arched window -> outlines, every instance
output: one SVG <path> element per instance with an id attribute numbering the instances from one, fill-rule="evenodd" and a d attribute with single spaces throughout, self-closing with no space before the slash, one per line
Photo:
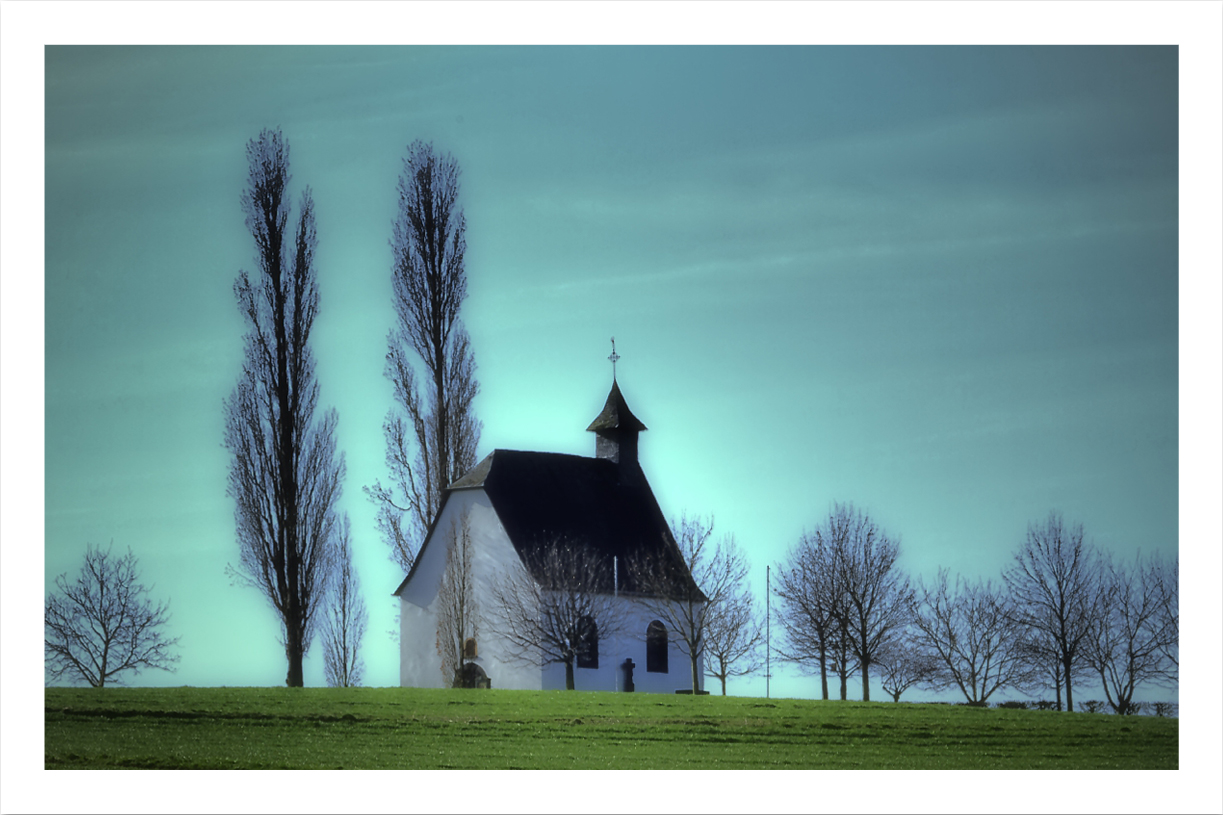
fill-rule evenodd
<path id="1" fill-rule="evenodd" d="M 476 640 L 473 638 L 467 638 L 464 643 L 463 656 L 466 659 L 473 659 L 478 657 Z"/>
<path id="2" fill-rule="evenodd" d="M 598 634 L 596 622 L 590 616 L 583 616 L 578 625 L 579 632 L 576 664 L 580 668 L 598 668 Z"/>
<path id="3" fill-rule="evenodd" d="M 668 640 L 666 627 L 662 622 L 655 620 L 648 625 L 646 637 L 646 672 L 668 673 Z"/>

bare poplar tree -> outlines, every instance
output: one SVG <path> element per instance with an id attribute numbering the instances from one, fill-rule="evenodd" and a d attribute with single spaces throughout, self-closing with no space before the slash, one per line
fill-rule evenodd
<path id="1" fill-rule="evenodd" d="M 661 551 L 649 552 L 628 565 L 641 592 L 636 599 L 676 635 L 678 648 L 690 659 L 692 691 L 697 693 L 704 668 L 701 663 L 708 647 L 708 637 L 717 629 L 719 674 L 725 696 L 725 678 L 761 638 L 757 623 L 754 641 L 751 630 L 751 600 L 745 589 L 749 566 L 746 558 L 729 533 L 716 542 L 713 538 L 714 520 L 684 515 L 672 522 L 682 562 L 678 564 Z"/>
<path id="2" fill-rule="evenodd" d="M 930 686 L 935 683 L 939 667 L 936 659 L 925 649 L 915 643 L 911 631 L 905 630 L 900 632 L 876 654 L 876 664 L 879 671 L 881 686 L 885 692 L 892 696 L 894 702 L 898 702 L 904 691 L 917 686 Z"/>
<path id="3" fill-rule="evenodd" d="M 83 681 L 99 689 L 109 682 L 121 683 L 120 675 L 128 673 L 139 674 L 143 668 L 151 668 L 172 672 L 180 657 L 171 652 L 180 639 L 165 636 L 164 629 L 169 620 L 168 603 L 151 601 L 148 596 L 150 589 L 139 582 L 136 557 L 129 550 L 122 558 L 111 555 L 113 544 L 105 550 L 92 546 L 87 547 L 84 563 L 75 582 L 68 582 L 66 572 L 55 579 L 58 594 L 49 595 L 45 604 L 45 672 L 50 679 L 66 678 L 73 682 Z"/>
<path id="4" fill-rule="evenodd" d="M 1109 557 L 1102 557 L 1101 574 L 1102 607 L 1088 640 L 1086 660 L 1100 680 L 1110 707 L 1118 714 L 1131 714 L 1138 711 L 1133 699 L 1137 687 L 1146 684 L 1175 684 L 1175 665 L 1166 656 L 1175 643 L 1177 632 L 1166 624 L 1163 615 L 1168 603 L 1168 583 L 1162 579 L 1162 564 L 1155 559 L 1138 558 L 1132 563 L 1116 563 Z"/>
<path id="5" fill-rule="evenodd" d="M 936 658 L 937 670 L 931 681 L 936 687 L 956 687 L 970 704 L 985 704 L 993 693 L 1005 687 L 1022 688 L 1030 684 L 1032 669 L 1023 641 L 1023 628 L 1016 620 L 1008 595 L 988 581 L 969 582 L 958 576 L 952 586 L 947 569 L 940 569 L 932 586 L 919 583 L 914 603 L 913 627 L 917 644 Z"/>
<path id="6" fill-rule="evenodd" d="M 491 615 L 496 633 L 507 646 L 510 656 L 528 664 L 543 665 L 560 663 L 565 666 L 566 688 L 573 691 L 575 661 L 597 659 L 597 644 L 621 634 L 625 626 L 623 606 L 610 591 L 613 583 L 612 567 L 580 544 L 556 541 L 541 547 L 528 558 L 528 563 L 500 576 L 492 581 L 489 594 L 496 613 Z"/>
<path id="7" fill-rule="evenodd" d="M 225 444 L 232 455 L 227 493 L 234 499 L 240 566 L 228 570 L 238 581 L 260 588 L 279 615 L 288 665 L 286 683 L 292 687 L 303 686 L 302 662 L 312 639 L 315 619 L 327 586 L 337 503 L 345 470 L 343 456 L 336 457 L 335 433 L 338 417 L 333 408 L 315 420 L 318 387 L 309 340 L 319 301 L 313 258 L 317 241 L 312 197 L 309 187 L 301 194 L 297 230 L 288 233 L 289 147 L 279 130 L 265 130 L 248 143 L 249 183 L 241 201 L 247 225 L 256 243 L 259 270 L 253 278 L 243 270 L 233 288 L 247 327 L 242 376 L 227 402 Z"/>
<path id="8" fill-rule="evenodd" d="M 436 645 L 440 657 L 443 680 L 447 686 L 456 687 L 465 661 L 465 645 L 468 638 L 478 639 L 480 624 L 480 614 L 472 569 L 475 552 L 472 544 L 469 514 L 464 511 L 456 525 L 451 528 L 447 544 L 446 558 L 437 599 L 437 624 Z"/>
<path id="9" fill-rule="evenodd" d="M 1072 685 L 1082 672 L 1089 635 L 1096 622 L 1099 593 L 1099 567 L 1096 553 L 1083 542 L 1082 524 L 1066 527 L 1060 514 L 1053 511 L 1043 524 L 1030 524 L 1025 542 L 1003 574 L 1014 604 L 1015 619 L 1026 629 L 1031 652 L 1038 658 L 1059 663 L 1059 674 L 1065 683 L 1067 711 L 1073 711 Z"/>
<path id="10" fill-rule="evenodd" d="M 360 581 L 352 561 L 350 517 L 345 513 L 342 518 L 335 555 L 335 567 L 332 573 L 333 583 L 326 612 L 322 640 L 326 681 L 330 687 L 353 687 L 361 684 L 364 664 L 359 654 L 362 641 L 368 627 L 368 613 L 360 588 Z"/>
<path id="11" fill-rule="evenodd" d="M 384 422 L 390 485 L 378 481 L 364 490 L 377 508 L 377 525 L 395 560 L 405 571 L 409 570 L 439 508 L 443 489 L 473 466 L 482 426 L 473 414 L 473 402 L 479 390 L 469 337 L 458 316 L 467 292 L 465 269 L 465 215 L 458 203 L 460 169 L 453 157 L 418 140 L 409 145 L 398 187 L 400 208 L 393 229 L 393 290 L 397 324 L 388 337 L 385 375 L 393 383 L 395 403 Z M 423 364 L 424 378 L 418 380 L 416 364 Z"/>

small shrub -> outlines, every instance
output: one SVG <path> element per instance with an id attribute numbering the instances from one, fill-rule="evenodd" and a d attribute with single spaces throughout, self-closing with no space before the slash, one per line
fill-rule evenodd
<path id="1" fill-rule="evenodd" d="M 1080 712 L 1097 713 L 1104 711 L 1106 706 L 1105 702 L 1098 700 L 1089 700 L 1078 703 Z"/>
<path id="2" fill-rule="evenodd" d="M 1155 702 L 1149 704 L 1153 707 L 1155 716 L 1160 717 L 1169 717 L 1176 716 L 1178 704 L 1169 702 Z"/>
<path id="3" fill-rule="evenodd" d="M 995 707 L 1001 709 L 1009 709 L 1026 710 L 1030 708 L 1027 702 L 1020 700 L 1009 700 L 1007 701 L 999 702 L 995 704 Z"/>
<path id="4" fill-rule="evenodd" d="M 1036 710 L 1058 710 L 1058 705 L 1055 701 L 1047 700 L 1040 700 L 1033 703 Z"/>

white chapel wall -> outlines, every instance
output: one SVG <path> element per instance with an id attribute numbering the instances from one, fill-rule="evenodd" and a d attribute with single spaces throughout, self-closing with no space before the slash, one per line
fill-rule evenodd
<path id="1" fill-rule="evenodd" d="M 477 638 L 478 656 L 474 661 L 482 668 L 490 679 L 493 688 L 538 690 L 542 687 L 537 655 L 528 656 L 527 660 L 518 659 L 497 635 L 500 608 L 490 600 L 490 588 L 495 581 L 504 580 L 515 574 L 524 579 L 528 576 L 517 552 L 504 529 L 486 494 L 481 490 L 467 492 L 470 511 L 472 537 L 476 552 L 473 562 L 473 576 L 480 602 L 481 629 Z"/>
<path id="2" fill-rule="evenodd" d="M 576 691 L 624 691 L 624 662 L 630 658 L 634 664 L 633 681 L 635 692 L 648 692 L 673 694 L 677 689 L 691 689 L 691 659 L 681 648 L 679 637 L 675 631 L 668 630 L 668 672 L 647 672 L 646 633 L 649 623 L 656 619 L 666 623 L 641 603 L 623 596 L 619 601 L 624 605 L 626 622 L 624 631 L 615 637 L 599 640 L 599 668 L 574 668 L 574 683 Z M 563 663 L 554 663 L 543 667 L 543 688 L 565 690 L 565 671 Z M 699 662 L 699 688 L 704 689 L 704 659 Z"/>
<path id="3" fill-rule="evenodd" d="M 521 563 L 484 490 L 461 490 L 451 493 L 429 546 L 422 552 L 416 575 L 401 595 L 401 687 L 446 687 L 436 646 L 437 626 L 436 606 L 438 587 L 445 567 L 446 551 L 452 528 L 467 511 L 474 555 L 472 569 L 482 622 L 476 638 L 478 656 L 473 661 L 483 669 L 495 688 L 541 689 L 540 672 L 537 664 L 524 663 L 512 658 L 495 636 L 497 608 L 487 598 L 490 583 L 511 570 L 521 569 Z"/>
<path id="4" fill-rule="evenodd" d="M 441 661 L 436 649 L 436 599 L 446 556 L 445 537 L 436 533 L 418 555 L 411 581 L 405 586 L 400 596 L 400 685 L 406 687 L 423 687 L 436 688 L 445 687 L 440 667 Z M 448 525 L 451 521 L 451 501 L 444 509 L 442 521 Z"/>

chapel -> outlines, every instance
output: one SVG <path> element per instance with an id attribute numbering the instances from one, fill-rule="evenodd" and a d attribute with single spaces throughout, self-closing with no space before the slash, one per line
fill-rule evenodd
<path id="1" fill-rule="evenodd" d="M 498 610 L 487 593 L 493 580 L 516 568 L 543 584 L 544 575 L 531 574 L 540 548 L 555 540 L 575 541 L 606 564 L 607 583 L 598 590 L 613 597 L 627 623 L 615 637 L 585 646 L 574 675 L 576 689 L 673 693 L 691 687 L 691 660 L 656 612 L 659 588 L 670 596 L 700 596 L 638 459 L 639 435 L 648 428 L 631 411 L 614 376 L 604 407 L 586 429 L 594 435 L 594 456 L 497 449 L 445 490 L 438 514 L 409 573 L 395 592 L 400 601 L 401 686 L 447 687 L 437 647 L 437 599 L 448 546 L 461 519 L 465 517 L 474 553 L 472 570 L 482 618 L 478 633 L 469 644 L 472 666 L 464 669 L 487 687 L 530 689 L 565 689 L 565 667 L 513 656 L 496 635 Z M 653 581 L 651 587 L 639 586 L 627 564 L 645 557 L 663 565 L 670 584 Z"/>

